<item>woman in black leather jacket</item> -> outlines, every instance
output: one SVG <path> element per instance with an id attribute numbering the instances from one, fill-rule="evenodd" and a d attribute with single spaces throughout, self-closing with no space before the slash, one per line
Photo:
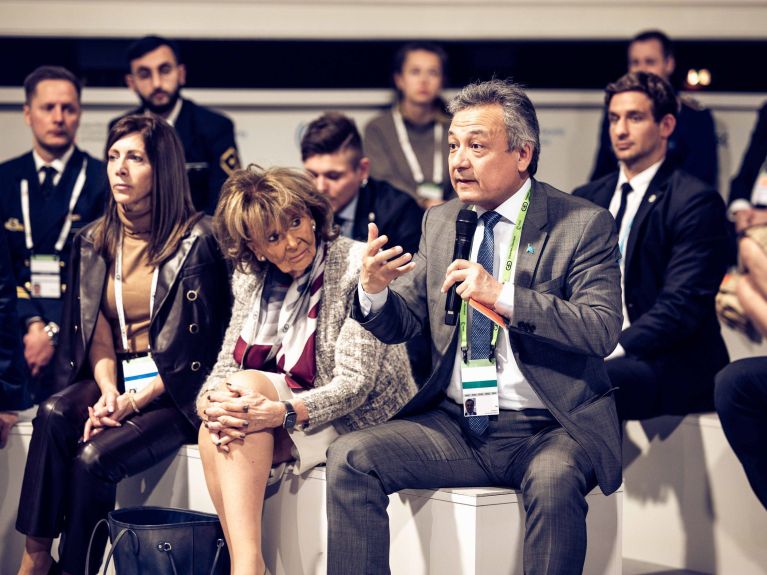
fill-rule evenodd
<path id="1" fill-rule="evenodd" d="M 66 308 L 56 371 L 67 387 L 41 404 L 36 419 L 22 489 L 17 529 L 28 536 L 19 574 L 56 573 L 83 573 L 87 546 L 93 526 L 114 507 L 116 484 L 124 478 L 144 470 L 173 453 L 182 444 L 196 442 L 199 422 L 193 406 L 198 390 L 215 362 L 230 314 L 230 293 L 227 268 L 212 233 L 209 218 L 193 211 L 185 170 L 183 150 L 172 127 L 156 116 L 126 116 L 112 127 L 106 146 L 111 194 L 104 217 L 83 229 L 73 245 L 69 299 Z M 51 541 L 61 532 L 58 566 L 50 556 Z M 94 542 L 95 555 L 100 558 L 105 542 L 104 534 Z"/>

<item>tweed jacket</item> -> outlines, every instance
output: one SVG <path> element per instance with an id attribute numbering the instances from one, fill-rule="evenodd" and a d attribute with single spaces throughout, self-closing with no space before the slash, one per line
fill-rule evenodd
<path id="1" fill-rule="evenodd" d="M 385 345 L 349 316 L 358 281 L 364 244 L 342 237 L 329 243 L 316 334 L 316 353 L 317 375 L 314 388 L 299 394 L 309 413 L 308 429 L 332 421 L 337 430 L 342 433 L 367 427 L 386 421 L 395 415 L 417 392 L 404 345 Z M 233 278 L 234 303 L 231 318 L 218 359 L 201 393 L 223 384 L 228 376 L 241 370 L 233 356 L 234 348 L 253 305 L 253 299 L 260 296 L 266 272 L 252 274 L 235 271 Z"/>

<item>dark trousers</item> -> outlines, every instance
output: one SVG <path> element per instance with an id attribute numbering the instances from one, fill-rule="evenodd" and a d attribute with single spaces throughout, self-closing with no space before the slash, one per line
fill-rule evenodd
<path id="1" fill-rule="evenodd" d="M 101 393 L 94 381 L 81 381 L 48 398 L 40 406 L 33 422 L 33 433 L 23 481 L 16 527 L 23 534 L 39 537 L 54 537 L 62 535 L 59 551 L 60 563 L 64 570 L 71 573 L 84 573 L 85 558 L 90 536 L 95 524 L 114 508 L 117 483 L 124 478 L 147 469 L 186 443 L 196 442 L 196 432 L 184 416 L 164 394 L 139 414 L 123 421 L 121 427 L 105 429 L 86 443 L 80 442 L 88 413 L 86 409 L 99 399 Z M 106 541 L 105 530 L 100 530 L 100 535 L 94 542 L 94 568 L 98 568 Z"/>
<path id="2" fill-rule="evenodd" d="M 502 411 L 483 438 L 475 438 L 467 429 L 462 407 L 447 399 L 432 411 L 341 436 L 330 446 L 327 464 L 328 572 L 334 575 L 389 574 L 389 554 L 388 495 L 402 489 L 502 485 L 520 489 L 526 512 L 526 528 L 524 548 L 524 567 L 527 575 L 548 574 L 576 574 L 582 572 L 586 548 L 586 494 L 596 485 L 595 474 L 587 455 L 546 410 Z"/>
<path id="3" fill-rule="evenodd" d="M 715 398 L 717 411 L 726 436 L 735 453 L 742 464 L 752 488 L 764 507 L 767 507 L 767 357 L 744 359 L 734 362 L 719 372 L 716 378 Z"/>
<path id="4" fill-rule="evenodd" d="M 717 350 L 701 351 L 701 359 L 695 363 L 674 357 L 651 360 L 640 359 L 634 356 L 626 356 L 606 361 L 605 366 L 612 386 L 616 388 L 615 395 L 618 415 L 621 420 L 640 420 L 665 415 L 684 415 L 703 412 L 714 411 L 714 378 L 717 372 L 728 364 L 728 357 Z"/>

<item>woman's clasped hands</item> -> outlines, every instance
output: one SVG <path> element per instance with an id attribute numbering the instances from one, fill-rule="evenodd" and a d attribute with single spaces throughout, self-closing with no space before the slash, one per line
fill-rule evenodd
<path id="1" fill-rule="evenodd" d="M 226 389 L 216 388 L 207 395 L 207 401 L 203 403 L 199 414 L 203 421 L 203 425 L 209 430 L 211 439 L 218 448 L 224 451 L 229 451 L 228 444 L 236 440 L 244 440 L 247 434 L 278 427 L 283 424 L 285 409 L 279 401 L 274 401 L 255 391 L 226 382 Z"/>
<path id="2" fill-rule="evenodd" d="M 92 406 L 88 406 L 88 418 L 85 423 L 83 435 L 83 441 L 87 441 L 107 427 L 120 427 L 123 420 L 138 412 L 138 408 L 134 393 L 132 398 L 129 392 L 120 394 L 116 387 L 104 390 L 98 401 Z"/>

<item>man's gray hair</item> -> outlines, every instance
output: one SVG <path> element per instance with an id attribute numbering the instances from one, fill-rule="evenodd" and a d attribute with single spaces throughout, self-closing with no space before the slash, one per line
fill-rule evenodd
<path id="1" fill-rule="evenodd" d="M 478 82 L 466 86 L 448 103 L 448 110 L 453 115 L 465 109 L 494 104 L 501 105 L 503 112 L 509 150 L 520 149 L 527 143 L 532 147 L 532 157 L 527 171 L 531 176 L 536 174 L 540 148 L 539 126 L 534 106 L 528 97 L 519 85 L 509 81 L 495 79 L 484 82 Z"/>

